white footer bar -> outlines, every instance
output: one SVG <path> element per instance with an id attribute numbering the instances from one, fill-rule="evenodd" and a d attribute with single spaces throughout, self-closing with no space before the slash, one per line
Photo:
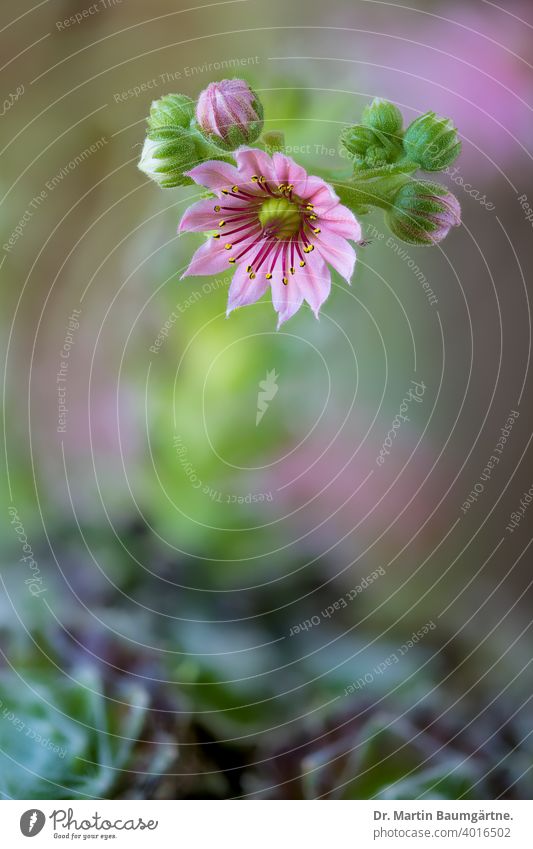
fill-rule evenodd
<path id="1" fill-rule="evenodd" d="M 144 846 L 229 849 L 283 849 L 290 847 L 309 849 L 330 849 L 336 842 L 340 849 L 395 846 L 446 847 L 453 840 L 455 849 L 478 846 L 526 849 L 533 846 L 533 803 L 528 801 L 495 802 L 411 801 L 132 801 L 10 801 L 3 801 L 1 843 L 7 847 L 35 847 L 85 845 L 128 847 Z M 35 836 L 35 844 L 27 842 Z"/>

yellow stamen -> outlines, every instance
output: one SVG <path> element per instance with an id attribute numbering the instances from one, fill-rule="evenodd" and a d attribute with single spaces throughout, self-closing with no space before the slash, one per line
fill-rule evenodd
<path id="1" fill-rule="evenodd" d="M 266 275 L 266 279 L 268 280 L 272 279 L 272 275 L 273 276 L 271 273 L 267 273 Z"/>
<path id="2" fill-rule="evenodd" d="M 236 259 L 231 257 L 228 259 L 229 263 L 233 263 L 232 264 L 236 262 Z"/>
<path id="3" fill-rule="evenodd" d="M 232 192 L 235 193 L 237 193 L 239 191 L 239 187 L 236 185 L 235 184 L 232 188 Z"/>
<path id="4" fill-rule="evenodd" d="M 217 205 L 214 207 L 214 211 L 216 212 L 220 212 L 221 208 L 219 205 Z"/>
<path id="5" fill-rule="evenodd" d="M 315 234 L 319 234 L 321 232 L 320 228 L 315 228 L 314 230 L 313 228 L 313 233 Z"/>
<path id="6" fill-rule="evenodd" d="M 226 243 L 225 245 L 225 249 L 228 250 L 230 250 L 232 248 L 232 244 L 230 243 Z"/>
<path id="7" fill-rule="evenodd" d="M 219 233 L 215 233 L 214 235 L 213 233 L 213 237 L 214 239 L 218 239 L 220 238 L 220 234 Z"/>
<path id="8" fill-rule="evenodd" d="M 305 262 L 306 261 L 302 260 L 300 262 L 300 267 L 304 267 L 305 266 Z"/>
<path id="9" fill-rule="evenodd" d="M 259 178 L 255 175 L 254 174 L 251 178 L 251 181 L 254 182 L 258 182 Z"/>
<path id="10" fill-rule="evenodd" d="M 225 220 L 220 220 L 218 224 L 219 227 L 223 227 L 225 224 L 226 223 Z"/>
<path id="11" fill-rule="evenodd" d="M 252 271 L 253 270 L 252 265 L 248 265 L 246 269 L 246 270 L 248 273 Z"/>
<path id="12" fill-rule="evenodd" d="M 284 277 L 282 279 L 283 284 L 286 285 L 288 284 L 288 278 Z"/>
<path id="13" fill-rule="evenodd" d="M 251 280 L 255 279 L 256 276 L 253 272 L 249 274 L 249 279 Z"/>
<path id="14" fill-rule="evenodd" d="M 290 269 L 289 269 L 291 274 L 293 275 L 295 274 L 295 270 L 294 267 L 290 267 Z"/>

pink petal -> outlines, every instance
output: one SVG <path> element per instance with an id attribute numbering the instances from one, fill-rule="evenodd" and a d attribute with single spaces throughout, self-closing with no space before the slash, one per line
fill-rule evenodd
<path id="1" fill-rule="evenodd" d="M 216 93 L 212 103 L 212 118 L 213 124 L 217 129 L 218 133 L 223 139 L 227 139 L 228 130 L 235 122 L 235 118 L 229 106 L 229 98 Z"/>
<path id="2" fill-rule="evenodd" d="M 293 300 L 289 302 L 287 308 L 282 312 L 278 313 L 278 318 L 277 329 L 279 330 L 280 327 L 297 312 L 300 307 L 302 303 L 302 299 L 297 301 L 293 299 Z"/>
<path id="3" fill-rule="evenodd" d="M 243 262 L 237 268 L 234 275 L 229 289 L 226 315 L 229 315 L 235 308 L 254 303 L 261 298 L 268 288 L 269 283 L 264 274 L 258 274 L 254 279 L 250 280 L 249 275 L 246 271 L 246 266 Z"/>
<path id="4" fill-rule="evenodd" d="M 228 261 L 230 254 L 224 247 L 224 244 L 217 240 L 210 238 L 196 251 L 186 271 L 181 276 L 180 280 L 187 276 L 202 275 L 209 275 L 221 272 L 232 268 Z"/>
<path id="5" fill-rule="evenodd" d="M 293 283 L 294 277 L 286 286 L 277 275 L 270 281 L 272 292 L 272 300 L 274 308 L 278 314 L 278 321 L 277 328 L 291 317 L 300 307 L 303 301 L 303 295 L 299 288 Z"/>
<path id="6" fill-rule="evenodd" d="M 337 235 L 326 226 L 321 228 L 321 233 L 313 238 L 315 247 L 326 261 L 336 269 L 346 280 L 349 284 L 354 270 L 356 255 L 354 249 L 345 238 Z"/>
<path id="7" fill-rule="evenodd" d="M 276 151 L 273 155 L 273 160 L 276 177 L 278 184 L 293 184 L 295 193 L 302 196 L 306 193 L 306 187 L 308 176 L 304 168 L 297 164 L 290 158 Z"/>
<path id="8" fill-rule="evenodd" d="M 359 241 L 362 235 L 361 226 L 351 211 L 346 207 L 339 204 L 330 209 L 320 217 L 320 226 L 322 230 L 325 224 L 329 232 L 333 232 L 342 237 L 355 241 Z"/>
<path id="9" fill-rule="evenodd" d="M 215 212 L 214 207 L 217 201 L 213 198 L 200 201 L 194 204 L 186 210 L 179 224 L 178 232 L 189 231 L 198 231 L 202 232 L 217 229 L 218 222 L 222 217 L 220 212 Z"/>
<path id="10" fill-rule="evenodd" d="M 234 152 L 241 176 L 248 180 L 253 176 L 265 176 L 268 181 L 275 182 L 276 178 L 271 157 L 263 151 L 253 148 L 241 147 Z"/>
<path id="11" fill-rule="evenodd" d="M 316 250 L 312 255 L 308 255 L 305 268 L 298 268 L 294 279 L 305 299 L 309 304 L 315 315 L 318 319 L 318 313 L 321 306 L 330 294 L 331 284 L 331 275 L 328 267 Z"/>
<path id="12" fill-rule="evenodd" d="M 317 214 L 324 214 L 333 207 L 339 203 L 339 199 L 331 186 L 328 185 L 325 181 L 318 177 L 314 176 L 309 176 L 307 180 L 305 200 L 314 205 Z"/>
<path id="13" fill-rule="evenodd" d="M 215 91 L 210 85 L 200 97 L 197 106 L 197 116 L 201 127 L 205 130 L 213 132 L 221 137 L 224 137 L 218 128 L 214 109 L 216 101 Z"/>
<path id="14" fill-rule="evenodd" d="M 184 173 L 191 178 L 198 184 L 213 190 L 217 190 L 230 187 L 238 183 L 241 178 L 238 171 L 234 166 L 224 162 L 212 160 L 201 164 Z"/>

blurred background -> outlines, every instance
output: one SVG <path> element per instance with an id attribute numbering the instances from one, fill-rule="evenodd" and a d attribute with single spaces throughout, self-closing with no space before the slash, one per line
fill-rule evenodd
<path id="1" fill-rule="evenodd" d="M 336 0 L 324 5 L 236 0 L 192 7 L 172 0 L 26 3 L 3 9 L 0 31 L 3 112 L 0 150 L 3 407 L 0 639 L 0 791 L 4 798 L 530 798 L 533 788 L 531 590 L 531 321 L 528 291 L 532 267 L 532 8 L 529 2 L 426 2 L 415 4 Z M 161 191 L 136 169 L 151 100 L 173 91 L 194 97 L 214 79 L 245 78 L 264 100 L 267 129 L 284 130 L 288 151 L 309 170 L 346 167 L 336 148 L 339 133 L 375 95 L 397 102 L 407 123 L 429 109 L 453 118 L 463 139 L 463 154 L 444 179 L 461 202 L 464 224 L 437 248 L 415 248 L 393 239 L 379 214 L 368 216 L 351 288 L 337 277 L 318 323 L 306 307 L 277 332 L 270 298 L 225 318 L 228 277 L 178 279 L 202 236 L 175 234 L 181 213 L 199 194 L 194 187 Z M 414 386 L 418 393 L 383 465 L 375 462 L 403 400 Z M 275 394 L 256 423 L 263 381 L 275 381 Z"/>

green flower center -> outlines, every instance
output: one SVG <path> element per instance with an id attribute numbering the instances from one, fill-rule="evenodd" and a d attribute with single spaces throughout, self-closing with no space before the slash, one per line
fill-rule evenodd
<path id="1" fill-rule="evenodd" d="M 263 203 L 259 212 L 259 220 L 263 229 L 272 231 L 277 239 L 281 240 L 285 240 L 297 234 L 301 225 L 301 216 L 299 208 L 296 203 L 284 197 L 278 198 L 269 198 Z"/>

